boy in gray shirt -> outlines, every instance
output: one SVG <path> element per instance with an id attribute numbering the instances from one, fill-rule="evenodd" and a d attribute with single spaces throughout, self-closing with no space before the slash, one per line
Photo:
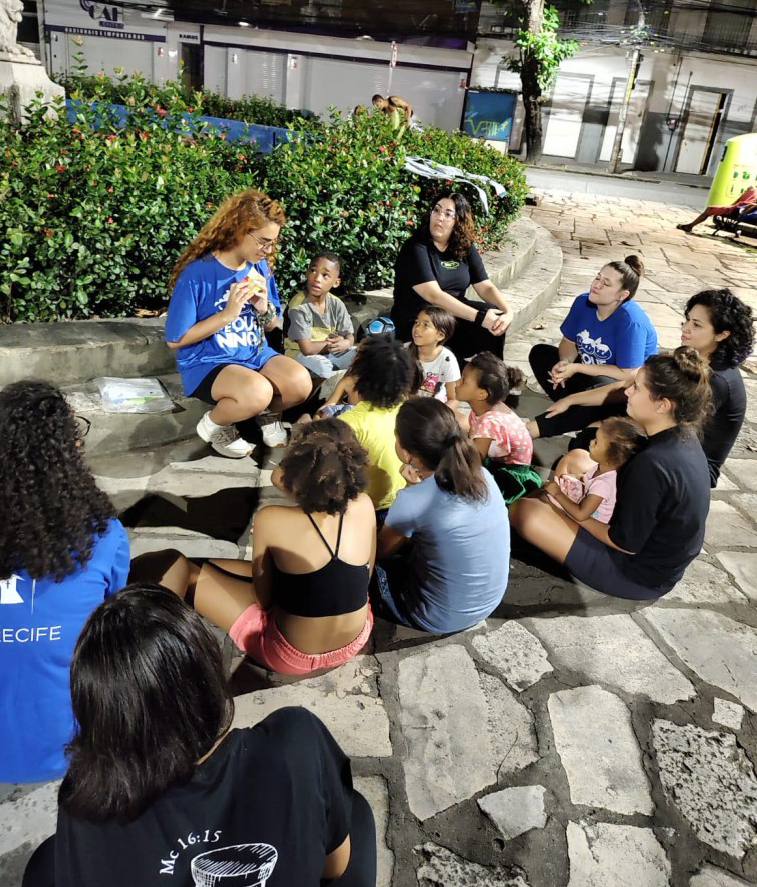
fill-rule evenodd
<path id="1" fill-rule="evenodd" d="M 329 378 L 335 371 L 348 368 L 354 355 L 354 330 L 352 320 L 343 302 L 329 291 L 340 284 L 339 276 L 340 268 L 339 258 L 333 253 L 321 252 L 312 259 L 307 270 L 305 288 L 290 301 L 287 311 L 288 317 L 285 345 L 285 353 L 307 368 L 310 372 L 322 378 Z"/>

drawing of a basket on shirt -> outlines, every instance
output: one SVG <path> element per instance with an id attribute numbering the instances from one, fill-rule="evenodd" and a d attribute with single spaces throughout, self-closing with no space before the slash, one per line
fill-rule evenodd
<path id="1" fill-rule="evenodd" d="M 262 843 L 236 845 L 210 850 L 195 857 L 191 863 L 191 871 L 195 887 L 264 887 L 276 864 L 278 857 L 276 849 L 271 845 Z"/>

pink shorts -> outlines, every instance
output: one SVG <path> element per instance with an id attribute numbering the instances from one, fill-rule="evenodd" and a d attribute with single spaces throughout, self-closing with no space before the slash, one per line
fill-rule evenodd
<path id="1" fill-rule="evenodd" d="M 336 667 L 345 663 L 355 656 L 367 642 L 373 626 L 373 616 L 369 604 L 365 624 L 359 635 L 347 645 L 339 649 L 320 654 L 305 654 L 294 648 L 279 631 L 272 610 L 264 610 L 256 605 L 250 605 L 235 621 L 228 633 L 234 643 L 257 663 L 281 674 L 302 675 L 318 670 Z"/>

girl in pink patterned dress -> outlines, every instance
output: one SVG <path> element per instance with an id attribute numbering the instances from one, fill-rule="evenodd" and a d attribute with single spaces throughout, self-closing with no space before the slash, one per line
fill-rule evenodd
<path id="1" fill-rule="evenodd" d="M 622 417 L 611 417 L 601 422 L 588 450 L 574 449 L 561 458 L 556 467 L 553 479 L 546 484 L 543 489 L 552 504 L 579 522 L 592 518 L 608 524 L 615 509 L 617 472 L 643 445 L 646 436 L 632 420 Z"/>
<path id="2" fill-rule="evenodd" d="M 493 473 L 508 504 L 528 492 L 541 486 L 539 475 L 531 466 L 533 443 L 523 420 L 503 402 L 523 384 L 524 378 L 520 370 L 507 366 L 491 352 L 481 352 L 466 364 L 456 390 L 457 399 L 467 402 L 471 407 L 468 432 L 486 467 Z"/>

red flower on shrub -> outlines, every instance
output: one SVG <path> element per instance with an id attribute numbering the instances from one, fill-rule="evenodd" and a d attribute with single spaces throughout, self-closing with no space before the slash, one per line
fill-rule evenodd
<path id="1" fill-rule="evenodd" d="M 166 110 L 160 107 L 156 107 L 155 112 L 161 117 L 165 117 L 167 114 Z"/>
<path id="2" fill-rule="evenodd" d="M 54 235 L 54 231 L 50 228 L 46 228 L 44 231 L 44 235 L 46 238 L 50 238 Z"/>
<path id="3" fill-rule="evenodd" d="M 58 173 L 62 173 L 66 171 L 66 166 L 62 164 L 57 164 L 55 167 L 55 171 Z"/>
<path id="4" fill-rule="evenodd" d="M 112 186 L 111 186 L 106 189 L 108 193 L 113 193 L 113 189 L 114 190 Z"/>
<path id="5" fill-rule="evenodd" d="M 114 220 L 112 217 L 108 217 L 107 222 L 108 225 L 114 224 Z"/>

